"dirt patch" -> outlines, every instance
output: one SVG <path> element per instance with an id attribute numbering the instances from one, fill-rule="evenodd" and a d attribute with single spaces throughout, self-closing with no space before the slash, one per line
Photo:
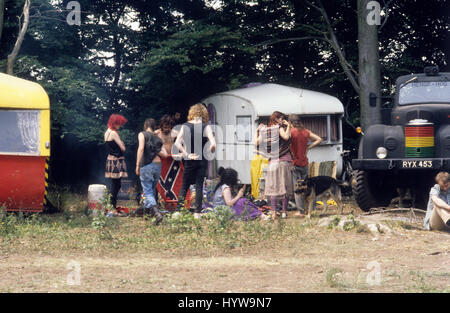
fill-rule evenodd
<path id="1" fill-rule="evenodd" d="M 428 292 L 449 292 L 450 278 L 450 233 L 422 231 L 419 223 L 408 223 L 411 227 L 402 227 L 403 221 L 374 217 L 379 222 L 386 223 L 392 232 L 379 234 L 375 237 L 372 233 L 317 226 L 322 219 L 332 217 L 336 212 L 331 209 L 328 215 L 319 217 L 319 212 L 309 221 L 292 217 L 270 227 L 246 224 L 239 225 L 240 238 L 237 233 L 223 234 L 219 239 L 206 227 L 200 233 L 193 230 L 187 234 L 173 234 L 166 229 L 169 225 L 155 228 L 145 221 L 136 219 L 121 219 L 117 228 L 111 228 L 112 239 L 99 239 L 99 232 L 79 226 L 59 229 L 57 223 L 45 231 L 37 228 L 34 233 L 10 238 L 2 238 L 0 254 L 0 292 L 405 292 L 409 291 Z M 71 285 L 78 264 L 80 276 L 80 285 Z M 258 234 L 254 241 L 245 237 L 246 227 L 254 227 L 249 234 Z"/>

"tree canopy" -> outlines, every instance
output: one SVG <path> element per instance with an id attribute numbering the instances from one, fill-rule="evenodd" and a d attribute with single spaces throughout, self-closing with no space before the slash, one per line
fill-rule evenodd
<path id="1" fill-rule="evenodd" d="M 171 0 L 80 0 L 81 12 L 81 25 L 69 25 L 66 20 L 68 13 L 66 6 L 69 1 L 31 0 L 30 23 L 17 58 L 14 69 L 17 76 L 38 82 L 45 88 L 51 100 L 53 149 L 62 155 L 65 137 L 73 142 L 95 145 L 101 143 L 107 119 L 111 113 L 121 113 L 129 119 L 122 136 L 130 144 L 136 143 L 135 135 L 146 117 L 159 118 L 162 114 L 180 112 L 184 115 L 189 106 L 216 92 L 239 87 L 251 82 L 272 82 L 324 92 L 338 97 L 346 107 L 347 120 L 356 127 L 359 123 L 359 106 L 358 95 L 342 63 L 343 56 L 352 76 L 358 76 L 358 36 L 356 0 L 322 1 L 330 24 L 315 7 L 315 1 L 295 0 L 191 0 L 187 1 Z M 449 26 L 450 6 L 446 0 L 431 0 L 426 3 L 414 0 L 379 1 L 382 6 L 382 25 L 379 30 L 382 93 L 386 96 L 391 95 L 393 82 L 400 75 L 422 71 L 424 66 L 435 64 L 443 70 L 449 70 Z M 20 18 L 25 0 L 5 0 L 0 20 L 0 71 L 6 71 L 7 56 L 12 50 L 21 26 Z M 329 31 L 334 33 L 343 55 L 337 54 Z M 351 128 L 347 125 L 344 131 L 347 135 L 347 143 L 353 143 Z"/>

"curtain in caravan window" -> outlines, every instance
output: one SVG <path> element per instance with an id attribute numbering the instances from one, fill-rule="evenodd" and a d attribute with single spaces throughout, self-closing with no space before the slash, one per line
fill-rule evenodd
<path id="1" fill-rule="evenodd" d="M 17 115 L 18 129 L 19 127 L 22 142 L 27 148 L 27 153 L 35 153 L 38 151 L 39 143 L 39 112 L 18 112 Z"/>
<path id="2" fill-rule="evenodd" d="M 338 141 L 339 139 L 339 116 L 335 115 L 332 115 L 331 118 L 331 141 Z"/>
<path id="3" fill-rule="evenodd" d="M 314 116 L 308 117 L 302 116 L 301 120 L 305 128 L 309 130 L 320 137 L 325 140 L 327 140 L 327 120 L 326 116 Z"/>
<path id="4" fill-rule="evenodd" d="M 0 153 L 14 153 L 31 154 L 35 155 L 39 153 L 40 115 L 40 111 L 0 111 L 0 133 L 2 134 L 0 137 Z"/>

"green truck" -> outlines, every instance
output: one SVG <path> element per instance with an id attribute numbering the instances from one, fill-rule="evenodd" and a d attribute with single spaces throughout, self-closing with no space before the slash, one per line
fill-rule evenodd
<path id="1" fill-rule="evenodd" d="M 428 193 L 434 182 L 434 176 L 440 171 L 448 171 L 450 167 L 450 72 L 439 72 L 438 67 L 426 67 L 423 74 L 413 74 L 399 77 L 396 81 L 395 97 L 392 106 L 382 109 L 382 124 L 371 125 L 365 132 L 360 141 L 357 159 L 352 160 L 353 172 L 353 191 L 356 201 L 362 210 L 367 211 L 372 208 L 388 206 L 392 199 L 409 189 L 414 207 L 425 208 L 428 198 Z"/>

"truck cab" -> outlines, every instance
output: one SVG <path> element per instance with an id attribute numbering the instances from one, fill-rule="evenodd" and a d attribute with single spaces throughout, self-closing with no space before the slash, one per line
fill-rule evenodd
<path id="1" fill-rule="evenodd" d="M 404 189 L 409 189 L 416 207 L 425 208 L 429 190 L 433 184 L 433 179 L 437 172 L 450 170 L 450 73 L 440 73 L 437 67 L 427 67 L 423 74 L 414 74 L 402 76 L 397 79 L 393 107 L 385 110 L 383 124 L 372 125 L 365 131 L 359 145 L 358 158 L 351 161 L 355 171 L 354 176 L 354 193 L 356 201 L 362 210 L 367 211 L 375 207 L 384 207 Z"/>

